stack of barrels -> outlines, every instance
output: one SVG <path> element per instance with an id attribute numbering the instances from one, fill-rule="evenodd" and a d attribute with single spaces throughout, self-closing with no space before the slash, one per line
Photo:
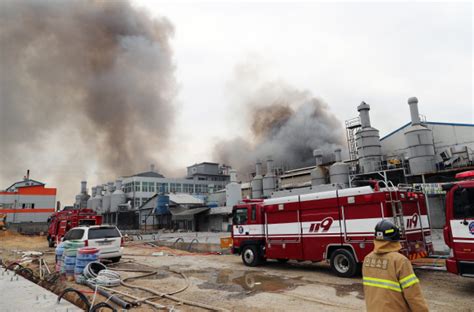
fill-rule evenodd
<path id="1" fill-rule="evenodd" d="M 64 248 L 64 242 L 60 242 L 62 243 L 59 243 L 57 247 L 56 246 L 55 255 L 56 255 L 55 260 L 56 265 L 55 268 L 56 272 L 60 272 L 62 266 L 63 268 L 64 266 L 63 258 Z"/>
<path id="2" fill-rule="evenodd" d="M 72 240 L 64 242 L 64 250 L 63 254 L 64 264 L 64 272 L 68 278 L 72 278 L 74 277 L 76 262 L 77 253 L 78 249 L 84 247 L 84 241 L 76 240 Z"/>
<path id="3" fill-rule="evenodd" d="M 79 249 L 78 248 L 74 272 L 76 281 L 79 281 L 82 277 L 83 272 L 88 263 L 93 262 L 98 260 L 99 255 L 99 251 L 97 248 L 89 247 L 84 247 Z"/>

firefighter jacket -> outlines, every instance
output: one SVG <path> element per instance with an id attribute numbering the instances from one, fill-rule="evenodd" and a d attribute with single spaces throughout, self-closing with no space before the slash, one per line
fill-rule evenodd
<path id="1" fill-rule="evenodd" d="M 380 241 L 374 240 L 374 250 L 365 257 L 363 265 L 363 280 L 365 299 L 368 312 L 375 311 L 382 311 L 386 312 L 393 311 L 428 311 L 428 307 L 423 297 L 418 279 L 414 273 L 411 263 L 407 258 L 398 252 L 402 248 L 399 242 Z"/>

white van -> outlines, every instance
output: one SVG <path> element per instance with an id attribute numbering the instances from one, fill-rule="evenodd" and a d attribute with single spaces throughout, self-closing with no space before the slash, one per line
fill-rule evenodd
<path id="1" fill-rule="evenodd" d="M 73 228 L 67 232 L 62 241 L 71 240 L 81 240 L 85 242 L 85 246 L 98 248 L 100 251 L 99 258 L 110 260 L 113 262 L 119 262 L 123 254 L 123 245 L 124 241 L 121 233 L 116 226 L 108 225 L 94 225 L 92 226 L 82 226 Z"/>

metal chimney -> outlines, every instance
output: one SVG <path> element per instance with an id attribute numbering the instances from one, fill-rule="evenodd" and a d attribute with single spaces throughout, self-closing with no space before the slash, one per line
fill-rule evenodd
<path id="1" fill-rule="evenodd" d="M 359 112 L 360 120 L 362 128 L 364 128 L 371 127 L 370 118 L 369 114 L 370 106 L 363 101 L 357 108 L 358 112 Z"/>
<path id="2" fill-rule="evenodd" d="M 273 172 L 273 161 L 271 157 L 269 156 L 267 160 L 267 170 L 266 174 L 263 178 L 263 195 L 266 197 L 270 197 L 275 190 L 276 188 L 276 178 Z"/>
<path id="3" fill-rule="evenodd" d="M 87 181 L 81 181 L 81 192 L 82 194 L 86 194 L 87 192 Z"/>
<path id="4" fill-rule="evenodd" d="M 321 151 L 322 150 L 314 150 L 313 152 L 313 156 L 315 156 L 316 166 L 311 172 L 311 185 L 313 186 L 322 185 L 326 183 L 326 170 L 321 167 L 323 160 L 323 155 Z"/>
<path id="5" fill-rule="evenodd" d="M 238 171 L 231 169 L 229 173 L 230 173 L 230 182 L 237 182 L 237 172 Z"/>
<path id="6" fill-rule="evenodd" d="M 153 164 L 150 165 L 150 170 L 151 172 L 155 172 L 155 165 Z"/>
<path id="7" fill-rule="evenodd" d="M 257 160 L 256 167 L 256 174 L 252 181 L 251 180 L 252 198 L 255 199 L 262 198 L 263 194 L 263 178 L 261 174 L 261 164 L 260 160 Z"/>
<path id="8" fill-rule="evenodd" d="M 322 165 L 323 158 L 323 154 L 322 154 L 321 150 L 314 150 L 313 153 L 314 158 L 315 156 L 316 166 L 318 166 Z"/>
<path id="9" fill-rule="evenodd" d="M 349 168 L 348 164 L 342 162 L 341 153 L 341 148 L 340 150 L 339 148 L 334 151 L 335 155 L 336 162 L 329 168 L 330 177 L 330 181 L 331 183 L 343 188 L 347 187 L 349 184 Z"/>
<path id="10" fill-rule="evenodd" d="M 342 160 L 341 153 L 341 149 L 339 148 L 334 151 L 335 155 L 335 161 L 337 162 L 341 162 Z"/>
<path id="11" fill-rule="evenodd" d="M 418 99 L 415 97 L 411 97 L 408 99 L 408 103 L 410 107 L 410 108 L 411 119 L 412 125 L 417 125 L 421 123 L 419 115 L 418 104 Z"/>
<path id="12" fill-rule="evenodd" d="M 258 161 L 257 159 L 256 168 L 256 176 L 261 175 L 262 171 L 261 173 L 262 164 L 259 159 Z"/>

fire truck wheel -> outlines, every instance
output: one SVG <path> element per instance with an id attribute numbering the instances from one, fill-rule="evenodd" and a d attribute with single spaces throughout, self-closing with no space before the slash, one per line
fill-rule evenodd
<path id="1" fill-rule="evenodd" d="M 260 257 L 257 251 L 257 247 L 252 245 L 253 246 L 246 246 L 243 248 L 242 255 L 242 259 L 245 265 L 253 267 L 259 265 L 260 263 Z"/>
<path id="2" fill-rule="evenodd" d="M 353 255 L 351 252 L 345 249 L 338 249 L 332 253 L 330 260 L 331 269 L 340 277 L 351 277 L 355 275 L 357 271 L 357 264 Z"/>
<path id="3" fill-rule="evenodd" d="M 55 244 L 54 240 L 50 237 L 48 237 L 48 246 L 51 248 L 53 248 Z"/>

